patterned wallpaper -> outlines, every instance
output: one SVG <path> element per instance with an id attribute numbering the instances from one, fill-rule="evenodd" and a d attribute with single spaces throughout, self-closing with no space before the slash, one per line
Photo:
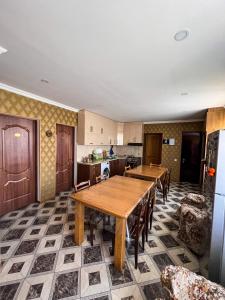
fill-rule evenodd
<path id="1" fill-rule="evenodd" d="M 187 131 L 204 131 L 204 122 L 189 122 L 187 123 L 172 123 L 150 124 L 144 124 L 144 133 L 162 133 L 164 138 L 175 138 L 175 145 L 173 146 L 168 145 L 164 144 L 162 146 L 162 164 L 172 169 L 171 179 L 175 181 L 179 181 L 180 175 L 181 148 L 182 138 L 182 132 Z"/>
<path id="2" fill-rule="evenodd" d="M 41 197 L 40 197 L 42 201 L 52 198 L 55 194 L 56 174 L 56 123 L 73 126 L 77 126 L 77 113 L 61 108 L 22 96 L 0 89 L 0 113 L 7 114 L 35 119 L 40 121 L 40 189 Z M 47 137 L 45 133 L 49 129 L 53 131 L 53 136 L 50 138 Z"/>

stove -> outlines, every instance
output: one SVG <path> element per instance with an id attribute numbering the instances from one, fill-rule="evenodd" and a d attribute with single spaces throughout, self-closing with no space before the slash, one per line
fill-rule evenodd
<path id="1" fill-rule="evenodd" d="M 142 164 L 141 163 L 142 158 L 140 157 L 136 157 L 132 155 L 129 156 L 127 156 L 126 163 L 127 167 L 129 165 L 132 167 L 130 168 L 134 168 Z"/>

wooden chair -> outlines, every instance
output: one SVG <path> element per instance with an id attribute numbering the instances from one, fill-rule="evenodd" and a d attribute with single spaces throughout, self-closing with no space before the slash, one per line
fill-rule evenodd
<path id="1" fill-rule="evenodd" d="M 104 175 L 98 175 L 100 176 L 96 176 L 96 184 L 101 182 L 102 181 L 106 180 L 108 178 Z"/>
<path id="2" fill-rule="evenodd" d="M 172 170 L 170 167 L 168 170 L 169 175 L 168 173 L 168 194 L 170 189 L 171 175 Z"/>
<path id="3" fill-rule="evenodd" d="M 156 189 L 155 185 L 150 191 L 149 193 L 149 197 L 147 205 L 146 220 L 145 232 L 146 238 L 146 242 L 148 242 L 148 237 L 149 223 L 150 225 L 150 229 L 152 228 L 153 212 L 155 201 L 155 196 L 156 192 L 155 187 Z"/>
<path id="4" fill-rule="evenodd" d="M 91 246 L 93 246 L 94 236 L 94 229 L 98 227 L 96 226 L 103 220 L 104 216 L 104 214 L 93 209 L 86 207 L 85 208 L 85 222 L 88 226 L 90 231 L 90 240 Z M 85 189 L 90 187 L 90 180 L 87 181 L 83 182 L 82 182 L 76 185 L 75 186 L 75 192 L 78 192 Z"/>
<path id="5" fill-rule="evenodd" d="M 97 184 L 107 179 L 108 178 L 104 175 L 98 175 L 100 176 L 96 176 L 96 184 Z M 110 223 L 110 216 L 105 214 L 104 215 L 103 226 L 111 224 Z"/>
<path id="6" fill-rule="evenodd" d="M 162 191 L 164 203 L 165 203 L 166 200 L 167 202 L 167 197 L 169 188 L 170 174 L 169 170 L 167 170 L 167 172 L 165 174 L 162 185 Z"/>
<path id="7" fill-rule="evenodd" d="M 149 197 L 147 196 L 141 201 L 135 209 L 135 213 L 132 213 L 129 217 L 127 223 L 127 230 L 129 233 L 129 240 L 127 236 L 126 241 L 130 242 L 130 240 L 134 240 L 135 254 L 135 269 L 137 269 L 138 261 L 139 239 L 141 235 L 142 237 L 142 247 L 144 251 L 145 238 L 145 234 L 146 218 L 148 207 L 148 201 Z M 115 242 L 115 235 L 114 234 L 112 240 L 112 244 L 113 254 Z"/>
<path id="8" fill-rule="evenodd" d="M 125 166 L 124 173 L 123 175 L 125 176 L 126 171 L 131 170 L 131 166 L 129 165 L 127 166 Z"/>
<path id="9" fill-rule="evenodd" d="M 82 182 L 76 185 L 75 186 L 75 192 L 77 192 L 90 187 L 90 180 L 87 180 L 89 181 Z"/>
<path id="10" fill-rule="evenodd" d="M 161 164 L 156 164 L 150 163 L 150 167 L 161 167 L 163 165 Z"/>

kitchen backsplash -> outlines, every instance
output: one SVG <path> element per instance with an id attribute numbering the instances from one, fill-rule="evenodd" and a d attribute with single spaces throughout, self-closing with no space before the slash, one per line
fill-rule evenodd
<path id="1" fill-rule="evenodd" d="M 117 155 L 121 156 L 128 155 L 132 155 L 138 157 L 142 157 L 143 155 L 143 146 L 115 146 L 116 152 Z"/>
<path id="2" fill-rule="evenodd" d="M 109 151 L 110 147 L 111 146 L 101 146 L 85 145 L 77 145 L 77 160 L 78 162 L 82 161 L 82 158 L 88 156 L 88 154 L 91 154 L 93 150 L 99 149 L 99 148 L 103 150 Z"/>
<path id="3" fill-rule="evenodd" d="M 132 155 L 140 157 L 142 157 L 143 149 L 143 147 L 141 146 L 114 146 L 114 148 L 113 149 L 115 154 L 121 156 L 128 155 Z M 100 148 L 103 150 L 109 151 L 110 147 L 110 145 L 106 146 L 101 146 L 83 145 L 77 145 L 77 160 L 78 162 L 82 161 L 82 158 L 92 153 L 92 151 Z"/>

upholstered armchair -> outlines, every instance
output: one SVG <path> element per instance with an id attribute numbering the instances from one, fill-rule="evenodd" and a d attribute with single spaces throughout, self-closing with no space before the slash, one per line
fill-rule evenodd
<path id="1" fill-rule="evenodd" d="M 203 195 L 192 193 L 188 193 L 181 201 L 180 203 L 182 207 L 182 204 L 186 204 L 197 208 L 200 209 L 205 209 L 207 208 L 206 201 L 205 197 Z M 181 208 L 180 206 L 177 210 L 176 214 L 178 217 L 180 216 Z"/>
<path id="2" fill-rule="evenodd" d="M 186 204 L 182 204 L 180 214 L 178 237 L 181 240 L 194 252 L 199 255 L 203 255 L 208 247 L 210 232 L 210 221 L 207 210 L 203 209 L 202 210 L 192 206 Z"/>
<path id="3" fill-rule="evenodd" d="M 166 267 L 163 271 L 161 275 L 161 282 L 163 287 L 168 291 L 170 295 L 170 299 L 175 300 L 220 300 L 225 299 L 225 289 L 219 285 L 212 282 L 192 272 L 187 269 L 180 266 L 170 266 L 172 265 Z"/>

